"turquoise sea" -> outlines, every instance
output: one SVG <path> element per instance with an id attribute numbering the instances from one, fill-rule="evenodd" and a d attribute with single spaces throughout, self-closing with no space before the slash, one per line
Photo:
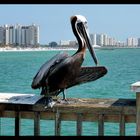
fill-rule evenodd
<path id="1" fill-rule="evenodd" d="M 99 65 L 107 66 L 108 72 L 105 76 L 101 78 L 96 81 L 77 86 L 67 90 L 67 97 L 90 98 L 136 98 L 135 93 L 131 91 L 130 86 L 131 84 L 140 80 L 140 49 L 119 49 L 105 50 L 95 49 L 95 51 L 99 61 Z M 61 51 L 28 51 L 26 52 L 0 52 L 0 92 L 23 93 L 28 93 L 40 94 L 40 90 L 35 90 L 31 89 L 31 83 L 34 76 L 42 64 L 44 63 L 57 53 Z M 1 125 L 0 130 L 0 135 L 14 135 L 14 119 L 10 118 L 1 118 L 0 121 Z M 63 121 L 62 124 L 61 135 L 67 136 L 72 135 L 76 135 L 76 122 L 70 121 Z M 33 135 L 34 128 L 33 120 L 25 119 L 21 119 L 21 135 Z M 83 122 L 83 135 L 98 135 L 98 124 L 95 122 Z M 47 121 L 41 120 L 41 135 L 54 135 L 54 121 Z M 119 123 L 105 123 L 105 135 L 115 135 L 115 136 L 119 135 Z M 136 127 L 135 123 L 126 123 L 126 135 L 136 135 Z M 87 50 L 85 62 L 84 60 L 83 66 L 93 66 L 95 65 L 89 54 Z M 67 51 L 71 55 L 76 51 Z"/>

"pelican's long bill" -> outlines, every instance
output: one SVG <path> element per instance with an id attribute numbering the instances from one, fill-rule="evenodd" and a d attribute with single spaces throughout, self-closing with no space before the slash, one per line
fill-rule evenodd
<path id="1" fill-rule="evenodd" d="M 96 65 L 98 64 L 97 58 L 94 51 L 92 46 L 91 43 L 91 39 L 89 33 L 89 32 L 86 25 L 81 22 L 82 23 L 78 23 L 77 26 L 79 31 L 85 40 L 86 46 L 87 44 L 87 48 L 88 48 L 91 55 Z"/>

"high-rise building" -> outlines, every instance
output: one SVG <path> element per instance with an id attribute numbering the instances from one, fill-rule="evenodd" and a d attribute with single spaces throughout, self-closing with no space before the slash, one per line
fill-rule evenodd
<path id="1" fill-rule="evenodd" d="M 108 45 L 108 36 L 105 34 L 94 34 L 94 38 L 93 36 L 94 40 L 93 38 L 94 42 L 93 40 L 94 44 L 95 45 L 104 46 Z"/>
<path id="2" fill-rule="evenodd" d="M 25 36 L 29 36 L 28 37 L 27 43 L 30 45 L 37 45 L 39 42 L 39 26 L 37 26 L 34 24 L 30 25 L 32 26 L 28 26 L 28 28 L 26 32 L 28 34 Z"/>
<path id="3" fill-rule="evenodd" d="M 131 37 L 126 39 L 128 40 L 125 42 L 127 42 L 127 46 L 132 47 L 134 47 L 138 45 L 138 39 L 136 38 Z"/>
<path id="4" fill-rule="evenodd" d="M 61 46 L 64 45 L 69 45 L 70 44 L 70 40 L 60 40 L 60 44 Z"/>
<path id="5" fill-rule="evenodd" d="M 7 25 L 4 25 L 4 27 L 1 26 L 0 29 L 0 43 L 4 42 L 3 43 L 3 44 L 8 45 L 17 45 L 21 46 L 19 45 L 26 46 L 38 46 L 39 44 L 39 26 L 36 26 L 35 24 L 28 26 L 22 26 L 18 24 L 16 25 L 9 25 L 11 26 Z"/>
<path id="6" fill-rule="evenodd" d="M 0 44 L 4 44 L 4 32 L 5 34 L 4 29 L 1 25 L 0 30 Z"/>
<path id="7" fill-rule="evenodd" d="M 6 25 L 4 25 L 4 32 L 5 30 L 4 39 L 4 43 L 5 45 L 9 45 L 9 27 L 6 23 Z"/>
<path id="8" fill-rule="evenodd" d="M 138 38 L 138 47 L 140 47 L 140 38 Z"/>
<path id="9" fill-rule="evenodd" d="M 94 45 L 94 34 L 90 34 L 91 44 L 92 45 Z"/>
<path id="10" fill-rule="evenodd" d="M 97 45 L 101 46 L 101 35 L 100 34 L 96 34 L 95 36 L 96 44 Z"/>
<path id="11" fill-rule="evenodd" d="M 16 36 L 15 34 L 16 45 L 19 45 L 20 47 L 21 43 L 21 25 L 17 24 L 16 26 L 15 24 Z"/>
<path id="12" fill-rule="evenodd" d="M 93 42 L 95 43 L 93 43 L 96 47 L 96 45 L 104 47 L 105 46 L 122 46 L 120 47 L 124 46 L 124 44 L 122 41 L 120 45 L 120 41 L 119 43 L 115 38 L 111 37 L 110 38 L 107 34 L 101 33 L 103 34 L 94 34 L 93 37 Z M 136 43 L 132 43 L 135 44 L 136 46 Z"/>

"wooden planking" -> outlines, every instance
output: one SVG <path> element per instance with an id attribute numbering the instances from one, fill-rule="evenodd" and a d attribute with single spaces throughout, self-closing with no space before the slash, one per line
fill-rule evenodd
<path id="1" fill-rule="evenodd" d="M 15 122 L 16 129 L 15 130 L 15 135 L 20 135 L 20 119 L 23 118 L 33 119 L 34 117 L 34 135 L 39 137 L 40 133 L 40 119 L 49 120 L 55 120 L 55 135 L 60 136 L 61 134 L 61 121 L 65 120 L 68 121 L 77 121 L 77 135 L 80 136 L 82 135 L 82 122 L 85 121 L 98 122 L 98 134 L 100 135 L 104 135 L 104 122 L 119 122 L 120 124 L 120 135 L 125 135 L 125 123 L 130 122 L 136 122 L 136 101 L 133 99 L 82 99 L 70 98 L 67 100 L 71 103 L 69 104 L 64 104 L 56 103 L 53 108 L 45 109 L 45 106 L 43 102 L 38 102 L 34 105 L 26 104 L 5 103 L 7 104 L 1 103 L 0 106 L 0 111 L 1 109 L 0 117 L 16 117 Z"/>
<path id="2" fill-rule="evenodd" d="M 13 112 L 18 105 L 20 107 L 20 111 L 32 111 L 49 112 L 55 112 L 58 108 L 61 113 L 96 113 L 101 112 L 104 114 L 112 114 L 112 112 L 115 114 L 119 114 L 122 112 L 124 112 L 126 114 L 130 114 L 135 113 L 136 109 L 136 101 L 133 99 L 83 99 L 69 98 L 68 100 L 70 103 L 66 105 L 67 104 L 64 104 L 56 103 L 52 109 L 45 109 L 45 106 L 43 102 L 38 104 L 37 102 L 35 105 L 23 104 L 25 105 L 17 104 L 7 104 L 1 103 L 0 106 L 1 111 L 4 110 L 13 110 Z"/>
<path id="3" fill-rule="evenodd" d="M 132 84 L 131 86 L 131 90 L 135 92 L 136 94 L 136 135 L 140 136 L 140 81 L 137 82 Z"/>
<path id="4" fill-rule="evenodd" d="M 125 111 L 125 114 L 133 114 L 131 112 L 132 112 L 135 112 L 136 103 L 135 99 L 83 99 L 69 98 L 68 100 L 70 103 L 66 105 L 67 104 L 64 104 L 56 103 L 53 108 L 53 110 L 60 109 L 58 110 L 62 113 L 80 113 L 95 113 L 102 112 L 104 114 L 112 114 L 112 111 L 115 114 L 120 114 L 120 113 Z M 42 105 L 34 105 L 33 110 L 36 111 L 46 111 Z M 131 111 L 129 111 L 131 108 Z"/>
<path id="5" fill-rule="evenodd" d="M 140 136 L 140 93 L 137 93 L 136 96 L 136 125 L 137 123 L 136 130 L 136 135 Z"/>
<path id="6" fill-rule="evenodd" d="M 18 136 L 20 135 L 20 123 L 21 119 L 34 119 L 34 135 L 39 137 L 40 133 L 40 119 L 49 120 L 55 120 L 55 135 L 60 136 L 61 134 L 61 121 L 76 121 L 77 123 L 77 135 L 80 136 L 82 135 L 82 122 L 87 121 L 94 122 L 98 122 L 98 134 L 100 135 L 104 135 L 104 122 L 112 122 L 119 123 L 120 129 L 120 135 L 123 136 L 125 135 L 125 123 L 131 122 L 132 123 L 136 123 L 136 135 L 140 135 L 140 85 L 140 81 L 131 85 L 131 87 L 132 91 L 136 92 L 136 99 L 110 99 L 92 98 L 88 99 L 76 98 L 68 98 L 68 100 L 69 104 L 64 104 L 56 103 L 53 108 L 45 108 L 45 101 L 43 97 L 44 96 L 38 96 L 34 94 L 4 93 L 0 93 L 0 117 L 4 117 L 15 118 L 15 135 Z"/>
<path id="7" fill-rule="evenodd" d="M 73 121 L 77 120 L 77 116 L 76 113 L 61 113 L 61 120 L 68 121 Z M 107 122 L 120 122 L 120 120 L 119 115 L 121 114 L 117 115 L 114 115 L 112 111 L 112 114 L 108 114 L 107 116 L 107 113 L 104 117 L 104 121 Z M 94 115 L 91 113 L 84 113 L 83 116 L 82 121 L 90 121 L 88 122 L 94 121 L 98 121 L 98 114 L 94 114 Z M 53 112 L 40 112 L 40 119 L 47 120 L 54 120 L 55 118 L 55 113 Z M 34 117 L 34 112 L 24 111 L 19 112 L 21 113 L 21 118 L 26 119 L 33 119 Z M 15 116 L 15 111 L 3 111 L 2 113 L 1 111 L 1 115 L 0 117 L 14 118 Z M 130 115 L 125 115 L 125 121 L 126 123 L 130 122 L 131 123 L 135 123 L 136 121 L 136 114 L 132 114 Z"/>
<path id="8" fill-rule="evenodd" d="M 21 114 L 21 118 L 34 118 L 34 114 L 33 112 L 39 111 L 40 113 L 40 118 L 43 119 L 54 120 L 54 112 L 58 109 L 61 114 L 61 119 L 64 120 L 76 120 L 77 118 L 76 113 L 83 113 L 83 121 L 98 121 L 98 119 L 97 115 L 102 113 L 105 114 L 104 121 L 109 122 L 109 121 L 114 122 L 119 122 L 119 118 L 118 115 L 123 114 L 125 115 L 125 118 L 126 122 L 136 122 L 136 116 L 135 118 L 136 112 L 136 101 L 133 99 L 77 99 L 73 98 L 75 99 L 69 99 L 71 102 L 72 103 L 67 105 L 61 104 L 57 104 L 51 109 L 45 109 L 43 104 L 28 105 L 10 104 L 0 104 L 0 109 L 1 111 L 0 116 L 3 117 L 15 117 L 15 115 L 14 113 L 17 107 L 19 111 L 20 109 Z M 9 111 L 10 111 L 12 112 L 8 112 Z"/>

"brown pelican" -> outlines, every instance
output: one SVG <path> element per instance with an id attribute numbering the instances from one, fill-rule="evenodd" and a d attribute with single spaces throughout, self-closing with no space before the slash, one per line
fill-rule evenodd
<path id="1" fill-rule="evenodd" d="M 107 69 L 103 66 L 87 67 L 81 67 L 82 64 L 84 60 L 86 51 L 86 47 L 88 48 L 91 55 L 96 65 L 98 64 L 98 62 L 96 56 L 92 47 L 90 38 L 88 30 L 87 21 L 85 17 L 81 15 L 75 15 L 70 18 L 73 32 L 78 42 L 79 46 L 78 50 L 71 56 L 64 52 L 56 55 L 48 61 L 41 66 L 41 67 L 33 79 L 31 87 L 34 89 L 41 88 L 42 88 L 41 95 L 45 95 L 47 98 L 47 106 L 52 106 L 53 105 L 52 96 L 56 96 L 61 92 L 63 92 L 63 100 L 67 100 L 66 99 L 65 89 L 66 89 L 79 84 L 95 80 L 103 76 L 107 73 Z"/>

